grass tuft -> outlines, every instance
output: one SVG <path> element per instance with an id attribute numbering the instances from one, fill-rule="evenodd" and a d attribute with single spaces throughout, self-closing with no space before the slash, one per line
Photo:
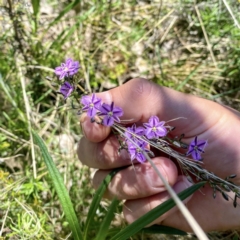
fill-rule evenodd
<path id="1" fill-rule="evenodd" d="M 59 170 L 71 199 L 79 222 L 85 221 L 94 192 L 91 183 L 91 171 L 80 164 L 76 155 L 77 143 L 81 136 L 77 109 L 73 109 L 74 102 L 64 105 L 63 99 L 55 92 L 60 90 L 45 78 L 54 78 L 53 69 L 68 57 L 81 61 L 82 73 L 78 79 L 84 78 L 88 87 L 92 92 L 105 90 L 120 85 L 134 77 L 144 77 L 159 84 L 216 101 L 240 110 L 239 86 L 240 70 L 240 29 L 239 1 L 194 1 L 190 0 L 152 1 L 123 1 L 119 0 L 105 1 L 86 1 L 41 1 L 37 0 L 25 1 L 6 0 L 0 2 L 0 100 L 1 104 L 0 129 L 0 238 L 9 239 L 71 239 L 69 225 L 61 214 L 59 201 L 51 179 L 40 155 L 35 154 L 31 137 L 32 128 L 38 133 L 47 145 L 54 162 Z M 93 235 L 97 233 L 106 214 L 109 202 L 103 201 L 90 227 Z M 116 216 L 116 220 L 111 226 L 116 233 L 125 224 L 120 216 Z M 216 233 L 212 239 L 222 239 L 228 236 L 239 238 L 238 232 L 222 234 Z M 140 234 L 132 239 L 142 239 Z M 119 207 L 116 212 L 122 212 Z"/>

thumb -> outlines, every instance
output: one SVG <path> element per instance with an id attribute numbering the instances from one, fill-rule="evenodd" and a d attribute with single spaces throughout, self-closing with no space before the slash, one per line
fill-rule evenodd
<path id="1" fill-rule="evenodd" d="M 102 93 L 97 93 L 97 96 L 101 98 L 103 102 L 109 104 L 113 102 L 115 106 L 122 107 L 124 114 L 121 120 L 126 120 L 127 123 L 140 122 L 147 122 L 150 117 L 154 115 L 158 116 L 161 121 L 169 121 L 178 118 L 180 118 L 172 125 L 175 126 L 174 134 L 178 135 L 184 133 L 188 137 L 195 136 L 203 132 L 215 123 L 219 118 L 221 114 L 220 108 L 224 108 L 213 102 L 190 95 L 184 94 L 168 88 L 160 86 L 154 83 L 141 78 L 134 79 L 121 86 Z M 103 130 L 103 128 L 99 126 L 95 126 L 95 132 L 97 131 L 97 137 L 95 133 L 95 140 L 91 135 L 93 131 L 88 132 L 87 128 L 91 124 L 81 121 L 85 135 L 90 141 L 100 141 L 106 138 L 110 131 Z M 207 117 L 208 121 L 204 122 Z"/>

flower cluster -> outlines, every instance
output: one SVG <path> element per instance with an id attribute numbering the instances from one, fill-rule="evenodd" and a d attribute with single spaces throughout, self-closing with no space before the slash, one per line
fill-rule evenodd
<path id="1" fill-rule="evenodd" d="M 164 121 L 159 121 L 159 118 L 156 116 L 152 116 L 147 123 L 143 123 L 144 126 L 138 127 L 134 124 L 132 127 L 128 127 L 123 135 L 125 139 L 126 147 L 127 148 L 131 158 L 131 160 L 136 159 L 142 163 L 146 161 L 145 153 L 149 153 L 149 142 L 156 140 L 160 138 L 164 138 L 168 132 Z M 94 123 L 96 114 L 101 120 L 101 124 L 108 126 L 113 126 L 115 122 L 120 123 L 120 118 L 123 114 L 122 108 L 114 106 L 113 101 L 110 105 L 102 102 L 103 101 L 94 94 L 90 96 L 83 96 L 80 101 L 82 107 L 82 111 L 86 111 L 88 115 Z M 65 62 L 60 64 L 62 65 L 55 68 L 55 73 L 59 78 L 60 80 L 64 79 L 65 80 L 60 87 L 60 92 L 64 97 L 65 101 L 75 90 L 72 78 L 79 70 L 80 66 L 78 61 L 74 61 L 69 57 Z M 187 156 L 191 155 L 193 159 L 198 161 L 202 159 L 201 154 L 204 153 L 204 149 L 207 145 L 207 141 L 203 140 L 198 140 L 198 137 L 195 138 L 188 147 Z"/>
<path id="2" fill-rule="evenodd" d="M 120 122 L 119 116 L 120 118 L 123 114 L 123 110 L 119 107 L 115 107 L 113 102 L 112 101 L 111 105 L 104 103 L 103 104 L 100 98 L 99 98 L 94 94 L 91 96 L 83 96 L 80 101 L 83 106 L 82 110 L 85 111 L 87 111 L 87 115 L 93 120 L 95 119 L 93 118 L 97 115 L 101 117 L 102 121 L 101 123 L 106 126 L 111 126 L 115 123 L 113 122 Z"/>
<path id="3" fill-rule="evenodd" d="M 56 67 L 54 72 L 55 72 L 56 75 L 59 76 L 59 80 L 65 79 L 66 78 L 70 80 L 78 71 L 80 67 L 79 63 L 78 61 L 74 61 L 70 58 L 69 58 L 64 62 L 66 63 L 61 63 L 61 66 Z M 64 82 L 60 87 L 60 92 L 64 97 L 65 100 L 69 97 L 74 90 L 74 85 L 72 84 L 68 81 L 64 81 Z"/>
<path id="4" fill-rule="evenodd" d="M 164 127 L 165 122 L 161 121 L 160 123 L 158 116 L 154 116 L 149 119 L 148 123 L 143 124 L 144 127 L 136 127 L 135 123 L 132 127 L 127 128 L 123 136 L 125 138 L 126 146 L 130 155 L 131 160 L 135 159 L 142 163 L 146 161 L 145 153 L 149 153 L 149 144 L 147 143 L 147 139 L 156 139 L 160 137 L 163 137 L 167 135 L 167 130 L 165 126 Z M 113 126 L 114 122 L 120 123 L 120 118 L 123 114 L 123 110 L 119 107 L 114 106 L 113 101 L 110 105 L 102 102 L 94 93 L 90 96 L 83 96 L 80 101 L 83 107 L 82 108 L 83 111 L 87 112 L 87 115 L 91 118 L 93 123 L 96 115 L 100 117 L 102 124 L 106 126 Z"/>
<path id="5" fill-rule="evenodd" d="M 131 160 L 135 159 L 141 163 L 145 162 L 146 158 L 145 154 L 150 152 L 149 151 L 149 147 L 148 140 L 157 139 L 161 137 L 165 137 L 167 134 L 167 130 L 165 126 L 164 127 L 165 122 L 161 121 L 160 123 L 158 116 L 153 116 L 149 119 L 148 123 L 143 123 L 144 128 L 143 126 L 138 127 L 137 128 L 135 124 L 131 127 L 127 128 L 124 134 L 126 143 L 127 143 L 127 148 L 130 155 Z"/>

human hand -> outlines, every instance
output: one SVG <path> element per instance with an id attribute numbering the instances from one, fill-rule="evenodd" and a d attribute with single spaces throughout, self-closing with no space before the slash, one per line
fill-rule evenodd
<path id="1" fill-rule="evenodd" d="M 162 87 L 143 79 L 134 79 L 119 87 L 96 95 L 108 104 L 112 102 L 123 109 L 124 113 L 123 119 L 138 123 L 148 122 L 149 117 L 157 115 L 161 121 L 168 121 L 179 117 L 172 125 L 177 128 L 172 133 L 174 137 L 185 133 L 184 142 L 190 143 L 195 136 L 208 141 L 208 146 L 203 156 L 204 168 L 215 173 L 219 177 L 224 178 L 232 174 L 238 174 L 233 182 L 240 186 L 240 149 L 237 145 L 240 141 L 240 116 L 239 112 L 210 101 Z M 83 164 L 99 169 L 95 174 L 93 180 L 94 187 L 98 186 L 111 169 L 124 166 L 129 166 L 117 173 L 110 184 L 105 196 L 110 198 L 115 196 L 119 199 L 126 199 L 123 210 L 127 222 L 132 222 L 169 198 L 168 194 L 163 184 L 148 162 L 143 164 L 137 163 L 133 166 L 126 151 L 122 151 L 118 156 L 117 151 L 119 146 L 116 137 L 110 133 L 110 128 L 96 124 L 92 124 L 87 116 L 83 115 L 80 120 L 85 136 L 79 141 L 78 155 Z M 207 185 L 186 201 L 187 207 L 205 231 L 235 229 L 239 227 L 240 215 L 240 206 L 234 208 L 231 200 L 227 202 L 219 193 L 214 200 L 212 189 Z M 190 183 L 181 174 L 172 161 L 160 155 L 152 159 L 162 174 L 177 193 L 189 187 Z M 180 212 L 175 209 L 168 212 L 154 222 L 191 232 L 190 227 Z M 235 196 L 230 193 L 231 197 Z"/>

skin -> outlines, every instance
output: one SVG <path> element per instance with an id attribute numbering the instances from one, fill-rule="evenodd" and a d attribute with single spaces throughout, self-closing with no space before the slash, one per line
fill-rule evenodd
<path id="1" fill-rule="evenodd" d="M 109 91 L 97 94 L 104 102 L 109 104 L 113 101 L 115 105 L 123 109 L 124 115 L 120 120 L 128 120 L 128 123 L 143 123 L 148 121 L 149 117 L 156 115 L 162 121 L 169 121 L 178 118 L 177 120 L 169 122 L 169 125 L 177 127 L 172 133 L 172 137 L 185 134 L 184 142 L 190 143 L 196 135 L 199 139 L 208 140 L 208 145 L 204 154 L 204 167 L 218 176 L 224 178 L 232 174 L 237 174 L 237 178 L 233 179 L 236 184 L 240 185 L 240 113 L 234 110 L 211 101 L 194 96 L 181 93 L 155 84 L 144 79 L 133 79 L 125 84 Z M 85 136 L 79 141 L 78 155 L 81 162 L 89 167 L 98 169 L 93 178 L 93 185 L 97 188 L 102 180 L 110 170 L 118 167 L 127 166 L 123 169 L 113 179 L 105 195 L 108 198 L 116 197 L 125 201 L 123 212 L 125 219 L 130 223 L 170 197 L 163 184 L 148 162 L 141 164 L 136 162 L 133 166 L 126 151 L 121 151 L 120 155 L 117 154 L 118 144 L 117 140 L 110 132 L 110 128 L 96 124 L 92 124 L 87 116 L 83 115 L 80 121 Z M 185 201 L 187 207 L 196 219 L 204 231 L 222 231 L 239 228 L 240 216 L 240 206 L 234 209 L 232 200 L 226 201 L 218 192 L 215 200 L 213 196 L 213 190 L 207 185 Z M 153 160 L 159 170 L 165 178 L 177 193 L 187 188 L 191 185 L 177 168 L 173 162 L 159 153 Z M 191 228 L 179 211 L 175 208 L 165 214 L 153 223 L 166 225 L 190 232 Z M 233 198 L 233 194 L 228 195 Z"/>

